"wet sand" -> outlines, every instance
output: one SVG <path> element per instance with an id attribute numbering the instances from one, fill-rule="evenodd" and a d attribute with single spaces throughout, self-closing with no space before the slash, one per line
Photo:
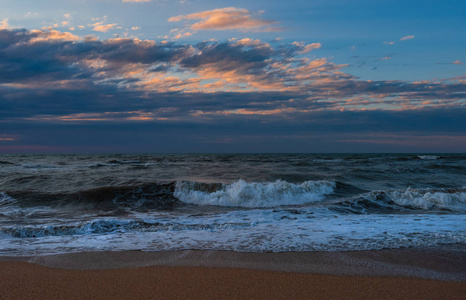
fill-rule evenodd
<path id="1" fill-rule="evenodd" d="M 466 246 L 450 246 L 441 248 L 343 252 L 242 253 L 223 251 L 142 252 L 138 251 L 110 252 L 96 252 L 30 257 L 0 257 L 0 299 L 466 299 Z"/>

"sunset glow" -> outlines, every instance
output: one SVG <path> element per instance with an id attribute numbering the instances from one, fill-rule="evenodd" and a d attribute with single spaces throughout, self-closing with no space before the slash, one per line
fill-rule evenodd
<path id="1" fill-rule="evenodd" d="M 461 13 L 466 8 L 463 1 L 388 4 L 375 1 L 299 1 L 288 3 L 277 1 L 158 1 L 154 0 L 72 1 L 24 1 L 2 0 L 0 12 L 0 153 L 30 147 L 31 153 L 47 148 L 52 152 L 77 151 L 105 152 L 109 149 L 118 152 L 249 152 L 253 149 L 268 152 L 460 152 L 466 150 L 466 100 L 466 21 Z M 75 139 L 62 142 L 71 132 Z M 231 142 L 217 144 L 218 139 Z"/>

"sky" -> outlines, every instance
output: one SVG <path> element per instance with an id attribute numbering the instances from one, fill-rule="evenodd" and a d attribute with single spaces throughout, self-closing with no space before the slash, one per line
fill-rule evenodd
<path id="1" fill-rule="evenodd" d="M 431 0 L 291 0 L 221 1 L 199 0 L 0 0 L 0 153 L 96 153 L 299 152 L 310 153 L 335 152 L 466 152 L 466 2 L 462 0 L 435 1 Z"/>

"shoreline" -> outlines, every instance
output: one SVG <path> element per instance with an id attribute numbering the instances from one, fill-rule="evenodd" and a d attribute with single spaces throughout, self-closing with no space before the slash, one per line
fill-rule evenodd
<path id="1" fill-rule="evenodd" d="M 466 282 L 466 245 L 456 244 L 425 248 L 412 248 L 357 251 L 323 252 L 275 252 L 257 253 L 210 250 L 186 250 L 169 252 L 119 251 L 85 252 L 35 256 L 0 256 L 0 262 L 27 262 L 51 268 L 77 270 L 103 270 L 146 267 L 150 266 L 179 267 L 234 268 L 268 271 L 321 274 L 342 276 L 372 276 L 405 277 L 450 281 L 461 281 Z"/>
<path id="2" fill-rule="evenodd" d="M 432 248 L 337 252 L 246 253 L 223 251 L 209 251 L 189 250 L 174 252 L 151 252 L 133 251 L 111 252 L 90 252 L 24 257 L 0 257 L 0 299 L 215 299 L 463 299 L 466 292 L 466 245 L 455 245 Z"/>

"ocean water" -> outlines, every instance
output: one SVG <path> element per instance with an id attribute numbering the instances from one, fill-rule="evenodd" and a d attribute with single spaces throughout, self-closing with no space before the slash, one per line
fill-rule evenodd
<path id="1" fill-rule="evenodd" d="M 170 251 L 190 249 L 230 250 L 247 252 L 314 251 L 338 251 L 431 246 L 466 243 L 466 154 L 149 154 L 141 155 L 0 155 L 0 255 L 38 255 L 73 252 L 116 250 Z"/>

